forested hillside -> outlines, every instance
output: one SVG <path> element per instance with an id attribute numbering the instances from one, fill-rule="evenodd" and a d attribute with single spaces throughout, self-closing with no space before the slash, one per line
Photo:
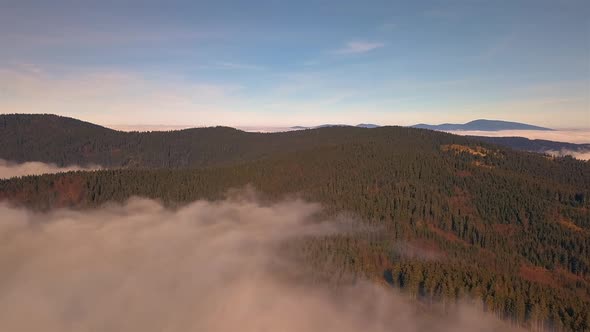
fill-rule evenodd
<path id="1" fill-rule="evenodd" d="M 228 165 L 238 162 L 252 161 L 279 153 L 285 153 L 315 148 L 330 144 L 340 144 L 369 139 L 390 127 L 368 128 L 339 126 L 278 133 L 250 133 L 227 127 L 196 128 L 183 130 L 163 132 L 122 132 L 70 118 L 46 114 L 8 114 L 0 116 L 0 159 L 16 162 L 37 161 L 56 164 L 60 166 L 79 165 L 99 165 L 106 168 L 187 168 Z M 511 137 L 476 137 L 475 139 L 515 149 L 542 153 L 551 150 L 585 151 L 590 147 L 586 145 L 534 140 Z"/>
<path id="2" fill-rule="evenodd" d="M 39 115 L 13 114 L 0 116 L 0 158 L 14 162 L 37 161 L 57 164 L 58 166 L 77 165 L 99 165 L 106 168 L 186 168 L 208 166 L 227 165 L 237 162 L 254 160 L 280 152 L 286 152 L 306 149 L 332 143 L 352 142 L 366 136 L 366 128 L 329 128 L 330 130 L 295 131 L 286 133 L 250 133 L 227 127 L 196 128 L 176 131 L 140 132 L 121 132 L 69 118 L 45 114 Z"/>
<path id="3" fill-rule="evenodd" d="M 96 163 L 111 158 L 105 165 L 122 165 L 134 162 L 159 169 L 122 169 L 47 175 L 0 181 L 0 199 L 41 210 L 57 207 L 90 208 L 111 201 L 123 201 L 132 196 L 155 198 L 174 206 L 202 198 L 219 199 L 229 189 L 252 185 L 269 201 L 293 194 L 323 204 L 328 214 L 350 213 L 372 230 L 306 241 L 299 246 L 300 253 L 321 280 L 337 283 L 365 277 L 386 282 L 427 303 L 446 303 L 471 297 L 479 299 L 484 307 L 501 317 L 532 328 L 545 327 L 578 331 L 590 329 L 590 163 L 567 158 L 555 158 L 505 149 L 469 138 L 426 130 L 395 127 L 369 128 L 337 127 L 278 134 L 250 134 L 227 128 L 199 129 L 177 132 L 172 139 L 164 133 L 126 134 L 86 124 L 89 132 L 95 132 L 104 139 L 87 150 L 78 150 L 76 141 L 60 141 L 73 150 L 61 155 L 60 163 L 78 162 L 94 152 Z M 132 159 L 115 158 L 110 144 L 122 137 L 125 144 L 117 146 L 124 151 L 139 151 Z M 2 146 L 2 157 L 19 156 L 19 149 Z M 35 150 L 35 142 L 20 137 L 14 141 Z M 81 141 L 90 139 L 83 127 L 74 135 Z M 49 135 L 45 149 L 59 148 Z M 197 169 L 176 169 L 190 164 Z"/>

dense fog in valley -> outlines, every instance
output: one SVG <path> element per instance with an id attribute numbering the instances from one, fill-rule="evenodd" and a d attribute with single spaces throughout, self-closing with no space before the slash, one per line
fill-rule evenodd
<path id="1" fill-rule="evenodd" d="M 561 129 L 559 130 L 551 130 L 547 131 L 543 130 L 511 130 L 489 131 L 475 131 L 461 130 L 447 131 L 447 132 L 458 135 L 480 136 L 499 137 L 524 137 L 530 139 L 550 140 L 551 141 L 564 142 L 580 144 L 590 143 L 590 129 L 578 129 L 580 130 L 572 129 Z"/>
<path id="2" fill-rule="evenodd" d="M 545 140 L 578 144 L 586 144 L 590 143 L 590 130 L 556 130 L 550 131 L 528 130 L 513 130 L 491 131 L 465 131 L 461 130 L 451 131 L 447 132 L 458 135 L 480 136 L 497 137 L 522 137 L 534 140 Z M 544 153 L 557 157 L 570 156 L 580 160 L 590 160 L 590 150 L 582 150 L 574 151 L 566 149 L 562 149 L 558 150 L 549 150 Z"/>
<path id="3" fill-rule="evenodd" d="M 37 175 L 53 173 L 67 172 L 71 171 L 94 170 L 102 169 L 97 165 L 83 166 L 73 165 L 65 167 L 60 167 L 54 164 L 39 162 L 34 162 L 16 163 L 0 159 L 0 179 L 4 179 L 32 175 Z"/>
<path id="4" fill-rule="evenodd" d="M 0 316 L 3 331 L 324 331 L 506 331 L 506 324 L 470 305 L 461 305 L 449 310 L 445 316 L 429 313 L 392 288 L 367 281 L 347 286 L 331 287 L 305 282 L 304 268 L 281 249 L 285 243 L 307 237 L 332 235 L 344 231 L 342 221 L 318 220 L 319 205 L 297 200 L 284 201 L 271 205 L 258 203 L 251 194 L 238 193 L 223 201 L 197 201 L 176 210 L 168 210 L 156 201 L 135 198 L 122 205 L 110 204 L 98 209 L 83 211 L 60 209 L 44 213 L 36 213 L 4 204 L 0 206 L 0 271 Z"/>

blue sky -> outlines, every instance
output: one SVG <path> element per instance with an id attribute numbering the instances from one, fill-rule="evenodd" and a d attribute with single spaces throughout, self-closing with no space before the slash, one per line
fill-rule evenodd
<path id="1" fill-rule="evenodd" d="M 57 113 L 103 124 L 227 125 L 276 126 L 366 122 L 407 125 L 417 123 L 463 122 L 478 118 L 506 119 L 556 127 L 590 127 L 590 2 L 586 1 L 447 1 L 242 1 L 238 2 L 156 1 L 0 1 L 0 113 Z"/>

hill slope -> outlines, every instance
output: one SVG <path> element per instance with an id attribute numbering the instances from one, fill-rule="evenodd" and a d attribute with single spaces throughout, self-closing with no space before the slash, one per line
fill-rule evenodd
<path id="1" fill-rule="evenodd" d="M 173 207 L 198 199 L 219 199 L 229 189 L 252 185 L 269 201 L 295 193 L 306 199 L 322 203 L 328 214 L 350 213 L 377 232 L 362 232 L 323 238 L 301 244 L 301 255 L 321 279 L 336 283 L 363 277 L 384 281 L 416 297 L 430 300 L 453 301 L 465 297 L 479 298 L 484 307 L 500 316 L 528 326 L 547 326 L 572 330 L 582 330 L 590 328 L 590 164 L 569 158 L 552 159 L 539 155 L 508 150 L 469 138 L 432 131 L 397 127 L 365 128 L 337 127 L 278 134 L 249 134 L 226 128 L 174 132 L 172 137 L 187 135 L 186 139 L 172 140 L 163 133 L 156 134 L 171 151 L 176 151 L 196 137 L 207 153 L 200 155 L 199 164 L 209 167 L 199 169 L 119 170 L 57 174 L 0 181 L 0 198 L 36 209 L 70 206 L 81 209 L 95 207 L 110 201 L 123 201 L 133 196 L 156 198 Z M 159 144 L 147 134 L 132 144 Z M 121 134 L 106 130 L 105 138 Z M 202 142 L 217 142 L 212 147 Z M 133 133 L 125 138 L 130 143 Z"/>
<path id="2" fill-rule="evenodd" d="M 163 132 L 121 132 L 78 120 L 54 115 L 40 114 L 10 114 L 0 116 L 0 158 L 14 162 L 37 161 L 56 164 L 60 166 L 79 165 L 100 165 L 107 168 L 188 168 L 218 166 L 255 160 L 279 153 L 286 153 L 308 149 L 325 145 L 353 142 L 359 139 L 367 139 L 378 134 L 369 131 L 386 130 L 393 127 L 356 128 L 351 126 L 341 126 L 318 128 L 311 130 L 276 133 L 250 133 L 227 127 L 196 128 L 183 130 Z M 524 144 L 522 139 L 494 138 L 477 137 L 481 140 L 518 149 L 537 152 L 546 152 L 538 145 L 551 146 L 557 144 L 547 141 Z"/>
<path id="3" fill-rule="evenodd" d="M 38 161 L 57 164 L 58 166 L 96 164 L 109 168 L 186 168 L 222 165 L 258 159 L 279 152 L 288 152 L 314 147 L 319 145 L 353 141 L 367 129 L 357 128 L 353 132 L 340 127 L 326 128 L 328 131 L 299 131 L 284 133 L 250 133 L 227 127 L 196 128 L 164 132 L 121 132 L 73 119 L 54 115 L 9 114 L 0 116 L 0 158 L 14 162 Z"/>

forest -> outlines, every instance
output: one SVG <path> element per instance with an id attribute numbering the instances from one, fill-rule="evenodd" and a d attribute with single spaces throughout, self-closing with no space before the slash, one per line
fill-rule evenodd
<path id="1" fill-rule="evenodd" d="M 123 133 L 75 120 L 64 128 L 64 117 L 45 122 L 34 118 L 5 115 L 0 119 L 0 158 L 17 161 L 35 160 L 60 164 L 98 164 L 109 169 L 84 172 L 74 172 L 0 180 L 0 200 L 42 211 L 58 207 L 93 208 L 112 201 L 122 202 L 134 196 L 158 199 L 173 208 L 200 199 L 218 200 L 224 197 L 230 189 L 252 187 L 266 200 L 277 200 L 294 195 L 323 205 L 325 215 L 348 214 L 362 226 L 358 232 L 309 239 L 296 244 L 297 252 L 310 268 L 319 282 L 348 283 L 367 278 L 397 288 L 427 305 L 441 305 L 474 298 L 484 309 L 516 324 L 530 328 L 579 331 L 590 330 L 590 163 L 568 157 L 556 158 L 538 154 L 517 151 L 471 138 L 420 129 L 397 127 L 364 128 L 338 127 L 269 134 L 247 133 L 227 127 L 192 129 L 175 132 Z"/>
<path id="2" fill-rule="evenodd" d="M 254 160 L 273 155 L 279 152 L 291 152 L 319 147 L 329 144 L 338 144 L 369 139 L 377 136 L 388 127 L 372 128 L 344 127 L 322 128 L 274 133 L 245 132 L 229 127 L 195 128 L 173 131 L 131 132 L 117 131 L 90 123 L 71 118 L 48 114 L 0 114 L 0 158 L 14 162 L 36 161 L 55 164 L 62 167 L 73 165 L 85 166 L 98 165 L 107 168 L 187 168 L 229 165 L 234 163 Z M 517 150 L 541 153 L 565 150 L 575 152 L 584 152 L 590 150 L 590 144 L 577 144 L 540 140 L 531 140 L 520 137 L 488 137 L 478 136 L 473 139 Z M 431 135 L 424 131 L 421 135 Z"/>

